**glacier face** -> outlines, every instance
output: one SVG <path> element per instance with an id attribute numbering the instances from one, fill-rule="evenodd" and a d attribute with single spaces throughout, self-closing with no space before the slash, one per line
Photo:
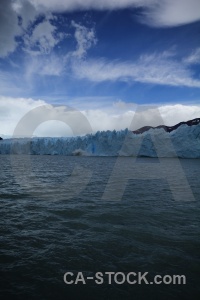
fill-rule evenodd
<path id="1" fill-rule="evenodd" d="M 200 158 L 200 124 L 191 126 L 184 124 L 179 127 L 175 130 L 169 133 L 162 128 L 156 129 L 151 129 L 140 134 L 135 134 L 127 129 L 120 131 L 114 131 L 98 132 L 95 134 L 89 134 L 84 136 L 65 138 L 67 137 L 57 138 L 32 138 L 30 139 L 24 138 L 0 140 L 0 154 L 21 154 L 44 155 L 70 155 L 99 156 L 130 156 L 153 157 L 170 157 L 191 158 Z"/>

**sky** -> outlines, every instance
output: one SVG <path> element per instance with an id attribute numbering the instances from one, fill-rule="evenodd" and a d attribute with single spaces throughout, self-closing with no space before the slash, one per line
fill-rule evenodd
<path id="1" fill-rule="evenodd" d="M 200 116 L 200 0 L 192 0 L 74 0 L 0 0 L 0 136 L 12 135 L 15 128 L 20 119 L 30 110 L 42 105 L 48 105 L 52 107 L 69 105 L 81 111 L 87 118 L 91 124 L 93 131 L 101 130 L 124 129 L 129 126 L 138 106 L 158 106 L 165 125 L 173 125 L 181 121 L 186 121 Z M 39 125 L 34 134 L 40 136 L 67 135 L 65 125 L 58 121 Z M 144 118 L 144 122 L 138 125 L 151 125 L 151 120 Z"/>

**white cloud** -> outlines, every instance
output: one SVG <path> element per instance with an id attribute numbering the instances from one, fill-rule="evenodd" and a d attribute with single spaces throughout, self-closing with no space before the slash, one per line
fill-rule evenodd
<path id="1" fill-rule="evenodd" d="M 87 10 L 93 9 L 98 10 L 110 10 L 121 9 L 130 7 L 139 7 L 145 5 L 149 3 L 153 3 L 156 1 L 154 0 L 109 0 L 111 1 L 105 0 L 87 0 L 83 1 L 79 0 L 66 0 L 68 1 L 62 0 L 29 0 L 38 10 L 41 9 L 47 9 L 60 12 L 61 11 L 66 11 Z"/>
<path id="2" fill-rule="evenodd" d="M 88 28 L 73 21 L 72 20 L 71 24 L 75 29 L 74 37 L 77 43 L 76 50 L 70 51 L 63 55 L 57 55 L 53 52 L 53 48 L 60 42 L 60 40 L 67 36 L 67 34 L 63 35 L 60 37 L 55 36 L 56 26 L 53 26 L 49 21 L 45 20 L 45 21 L 37 25 L 30 36 L 25 36 L 26 47 L 26 52 L 32 54 L 27 61 L 26 66 L 25 75 L 26 79 L 30 81 L 33 74 L 52 76 L 61 76 L 65 69 L 69 69 L 70 63 L 71 61 L 79 63 L 80 59 L 84 58 L 91 47 L 96 44 L 97 40 L 95 36 L 94 28 Z"/>
<path id="3" fill-rule="evenodd" d="M 51 17 L 50 19 L 46 19 L 42 22 L 36 25 L 33 29 L 31 33 L 29 31 L 24 35 L 25 51 L 26 51 L 32 54 L 49 54 L 53 49 L 60 41 L 66 37 L 66 34 L 59 34 L 55 31 L 57 31 L 57 27 L 51 23 Z"/>
<path id="4" fill-rule="evenodd" d="M 39 13 L 35 8 L 29 1 L 23 0 L 1 0 L 0 3 L 0 46 L 1 44 L 0 51 L 0 57 L 5 57 L 16 50 L 18 44 L 16 41 L 16 37 L 23 35 L 23 31 L 27 29 L 31 22 L 33 22 Z M 19 18 L 20 15 L 21 21 Z"/>
<path id="5" fill-rule="evenodd" d="M 0 96 L 0 134 L 7 135 L 12 135 L 15 128 L 17 124 L 24 115 L 32 109 L 38 106 L 44 105 L 46 103 L 45 102 L 41 100 L 35 101 L 33 99 L 19 98 L 15 98 Z"/>
<path id="6" fill-rule="evenodd" d="M 116 111 L 116 108 L 113 113 L 111 109 L 106 110 L 100 109 L 92 110 L 91 108 L 90 110 L 82 111 L 90 123 L 92 128 L 94 132 L 99 131 L 115 130 L 119 130 L 127 128 L 129 128 L 130 125 L 135 113 L 134 111 L 123 111 L 121 112 L 120 110 Z"/>
<path id="7" fill-rule="evenodd" d="M 15 51 L 19 43 L 16 42 L 16 37 L 23 37 L 25 45 L 25 50 L 32 54 L 37 54 L 44 53 L 48 54 L 60 41 L 66 37 L 66 34 L 62 32 L 57 32 L 57 27 L 51 23 L 55 18 L 48 9 L 41 11 L 32 5 L 31 1 L 27 0 L 0 0 L 0 45 L 1 43 L 0 52 L 0 57 L 5 57 L 11 53 Z M 38 16 L 45 16 L 44 20 L 39 22 L 39 24 L 35 25 L 35 21 L 38 20 Z M 30 28 L 34 25 L 33 29 Z"/>
<path id="8" fill-rule="evenodd" d="M 200 0 L 109 0 L 87 0 L 83 1 L 79 0 L 69 0 L 65 1 L 61 0 L 28 0 L 38 9 L 47 9 L 53 11 L 65 11 L 88 10 L 92 9 L 99 10 L 112 10 L 138 7 L 143 9 L 143 13 L 141 17 L 140 16 L 140 21 L 147 24 L 151 26 L 157 26 L 161 27 L 170 26 L 177 26 L 191 23 L 200 20 Z"/>
<path id="9" fill-rule="evenodd" d="M 200 87 L 200 80 L 192 78 L 192 72 L 186 64 L 181 63 L 174 58 L 171 58 L 171 53 L 164 52 L 160 54 L 144 55 L 140 57 L 137 61 L 133 62 L 129 61 L 125 62 L 114 61 L 110 62 L 106 60 L 102 59 L 84 61 L 77 63 L 75 62 L 73 65 L 73 70 L 77 77 L 95 82 L 110 81 L 115 81 L 138 82 L 155 84 L 177 86 Z"/>
<path id="10" fill-rule="evenodd" d="M 21 31 L 18 25 L 18 20 L 17 15 L 13 9 L 12 10 L 11 2 L 6 0 L 1 0 L 0 3 L 0 53 L 0 57 L 5 57 L 9 53 L 13 52 L 16 48 L 17 44 L 15 40 L 15 36 L 20 35 Z"/>
<path id="11" fill-rule="evenodd" d="M 198 21 L 200 20 L 200 0 L 155 0 L 153 4 L 152 3 L 145 8 L 142 15 L 144 19 L 140 18 L 140 21 L 150 26 L 163 27 L 170 27 L 183 25 Z"/>
<path id="12" fill-rule="evenodd" d="M 155 108 L 149 105 L 147 109 L 141 106 L 138 107 L 131 103 L 126 103 L 120 100 L 114 103 L 110 107 L 104 108 L 97 108 L 80 111 L 85 115 L 91 126 L 94 132 L 100 130 L 119 130 L 127 128 L 134 130 L 146 125 L 155 126 L 160 125 L 158 119 L 152 119 L 152 114 L 147 110 Z M 0 96 L 0 127 L 1 129 L 0 136 L 7 135 L 12 135 L 16 126 L 22 117 L 36 107 L 48 104 L 42 100 L 37 101 L 32 99 L 6 97 Z M 173 105 L 159 105 L 158 108 L 165 125 L 171 126 L 183 121 L 200 117 L 200 105 L 189 105 L 175 104 Z M 59 121 L 52 121 L 52 120 L 39 125 L 33 135 L 42 136 L 67 136 L 72 134 L 72 129 Z M 58 116 L 64 112 L 65 106 L 57 108 Z M 134 121 L 134 127 L 129 128 L 133 119 Z M 80 126 L 80 121 L 75 119 L 77 126 Z M 42 119 L 42 115 L 38 116 Z M 50 109 L 53 106 L 49 105 Z"/>
<path id="13" fill-rule="evenodd" d="M 163 119 L 165 124 L 169 126 L 174 125 L 180 122 L 185 121 L 192 120 L 190 119 L 200 118 L 200 105 L 187 105 L 177 104 L 175 105 L 164 105 L 159 107 L 159 110 Z"/>
<path id="14" fill-rule="evenodd" d="M 72 53 L 73 56 L 77 56 L 79 58 L 83 58 L 86 54 L 87 50 L 97 43 L 97 38 L 96 40 L 94 29 L 92 28 L 88 28 L 75 22 L 76 21 L 72 21 L 71 24 L 75 29 L 75 34 L 74 36 L 77 42 L 77 46 L 76 50 Z"/>
<path id="15" fill-rule="evenodd" d="M 24 30 L 25 30 L 29 27 L 32 22 L 34 22 L 40 13 L 31 3 L 31 1 L 23 0 L 7 0 L 8 3 L 11 2 L 12 8 L 18 17 L 20 17 L 19 27 Z"/>
<path id="16" fill-rule="evenodd" d="M 42 76 L 42 75 L 47 76 L 59 76 L 64 72 L 65 66 L 62 59 L 57 56 L 53 54 L 52 54 L 48 56 L 38 56 L 30 58 L 26 66 L 25 75 L 26 80 L 31 82 L 32 78 L 33 75 L 37 75 Z"/>
<path id="17" fill-rule="evenodd" d="M 185 63 L 190 64 L 200 64 L 200 48 L 199 48 L 195 50 L 194 50 L 192 54 L 190 55 L 185 59 L 184 60 Z"/>

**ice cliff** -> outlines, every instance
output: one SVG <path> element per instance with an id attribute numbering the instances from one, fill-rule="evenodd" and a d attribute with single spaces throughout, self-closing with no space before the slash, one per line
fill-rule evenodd
<path id="1" fill-rule="evenodd" d="M 29 139 L 25 138 L 11 139 L 0 140 L 0 154 L 21 154 L 44 155 L 70 155 L 99 156 L 131 156 L 154 157 L 170 157 L 191 158 L 200 158 L 200 119 L 196 119 L 191 121 L 181 123 L 172 127 L 160 126 L 156 128 L 144 127 L 133 132 L 128 130 L 99 132 L 79 137 L 72 137 L 68 138 L 64 137 L 60 138 L 33 138 Z"/>

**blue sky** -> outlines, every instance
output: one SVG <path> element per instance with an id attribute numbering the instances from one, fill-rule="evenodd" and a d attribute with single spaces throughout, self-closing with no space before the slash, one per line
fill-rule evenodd
<path id="1" fill-rule="evenodd" d="M 87 0 L 83 1 L 73 0 L 0 0 L 0 88 L 1 102 L 7 99 L 16 99 L 16 102 L 21 103 L 22 99 L 32 99 L 29 101 L 43 101 L 54 105 L 69 104 L 84 109 L 104 108 L 114 103 L 130 105 L 132 103 L 140 104 L 174 105 L 200 105 L 200 0 L 121 0 L 103 1 Z"/>

